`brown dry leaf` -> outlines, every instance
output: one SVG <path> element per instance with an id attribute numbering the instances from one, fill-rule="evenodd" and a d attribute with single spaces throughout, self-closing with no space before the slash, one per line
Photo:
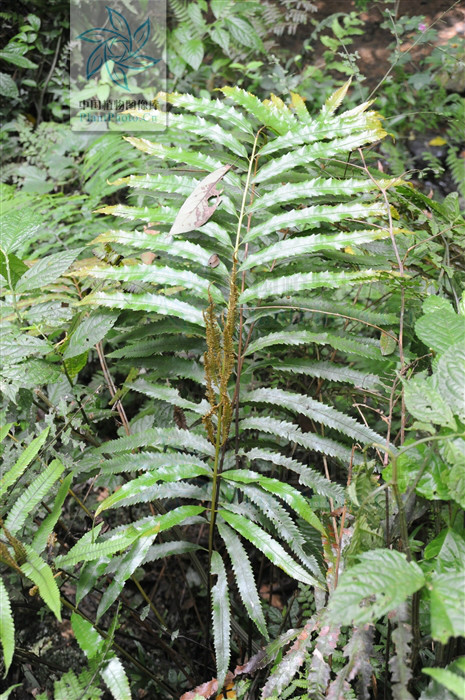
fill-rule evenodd
<path id="1" fill-rule="evenodd" d="M 145 252 L 141 254 L 141 262 L 147 265 L 150 265 L 157 256 L 153 253 L 148 251 Z"/>
<path id="2" fill-rule="evenodd" d="M 96 500 L 98 501 L 96 502 L 101 502 L 105 500 L 109 495 L 109 489 L 105 487 L 101 487 L 103 488 L 99 489 L 99 493 Z"/>
<path id="3" fill-rule="evenodd" d="M 210 698 L 213 695 L 218 692 L 218 682 L 216 678 L 211 680 L 198 686 L 191 691 L 184 693 L 178 700 L 193 700 L 198 695 L 206 699 Z M 234 677 L 232 673 L 228 672 L 225 679 L 225 686 L 232 682 Z"/>
<path id="4" fill-rule="evenodd" d="M 232 166 L 229 165 L 218 168 L 200 181 L 181 207 L 171 228 L 169 234 L 174 235 L 184 233 L 194 230 L 200 227 L 209 220 L 220 203 L 221 199 L 220 195 L 222 191 L 216 189 L 217 183 L 221 180 Z M 217 197 L 213 205 L 209 205 L 208 199 L 212 197 Z"/>
<path id="5" fill-rule="evenodd" d="M 268 602 L 271 606 L 276 608 L 282 610 L 284 606 L 281 596 L 275 593 L 271 593 L 271 600 L 270 598 L 270 586 L 267 584 L 263 584 L 260 588 L 259 592 L 260 596 Z"/>

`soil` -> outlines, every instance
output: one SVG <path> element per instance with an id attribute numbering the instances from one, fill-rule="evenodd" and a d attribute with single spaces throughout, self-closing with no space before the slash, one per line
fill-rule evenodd
<path id="1" fill-rule="evenodd" d="M 378 3 L 369 3 L 366 11 L 359 16 L 366 22 L 363 35 L 354 37 L 349 50 L 359 52 L 360 57 L 359 66 L 362 74 L 366 76 L 368 84 L 372 89 L 390 68 L 389 56 L 391 52 L 389 45 L 393 40 L 392 34 L 381 26 L 383 19 Z M 465 38 L 465 1 L 452 2 L 451 0 L 400 0 L 391 6 L 393 14 L 397 11 L 397 17 L 403 16 L 416 17 L 428 27 L 434 24 L 438 34 L 435 45 L 443 45 L 452 37 Z M 349 13 L 356 10 L 354 0 L 316 0 L 318 11 L 310 18 L 320 21 L 337 12 Z M 414 65 L 417 59 L 433 51 L 434 44 L 418 44 L 412 47 L 413 40 L 401 43 L 401 51 L 411 51 L 411 60 Z M 298 48 L 309 35 L 309 26 L 301 25 L 295 37 L 289 37 L 288 48 Z M 325 47 L 319 44 L 313 54 L 315 65 L 324 65 L 322 57 Z"/>

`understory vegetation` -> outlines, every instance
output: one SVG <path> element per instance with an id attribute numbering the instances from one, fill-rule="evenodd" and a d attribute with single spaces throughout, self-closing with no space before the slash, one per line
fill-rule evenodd
<path id="1" fill-rule="evenodd" d="M 1 9 L 5 38 L 0 54 L 0 86 L 8 100 L 3 111 L 0 237 L 1 334 L 0 611 L 1 670 L 0 699 L 76 700 L 148 698 L 266 700 L 465 700 L 465 133 L 465 41 L 459 34 L 444 42 L 439 34 L 458 4 L 432 19 L 404 14 L 400 2 L 361 0 L 323 18 L 316 3 L 299 1 L 168 0 L 167 34 L 156 37 L 168 69 L 166 89 L 159 92 L 149 117 L 162 128 L 152 133 L 71 131 L 66 84 L 70 54 L 68 4 L 35 0 Z M 374 11 L 389 38 L 381 74 L 368 76 L 357 46 Z M 105 99 L 105 80 L 99 73 L 89 81 L 99 99 Z"/>

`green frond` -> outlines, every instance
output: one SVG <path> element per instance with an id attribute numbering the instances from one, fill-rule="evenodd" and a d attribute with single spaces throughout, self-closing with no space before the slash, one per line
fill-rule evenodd
<path id="1" fill-rule="evenodd" d="M 60 622 L 61 620 L 61 608 L 60 593 L 52 571 L 46 562 L 28 545 L 24 545 L 27 556 L 27 561 L 21 566 L 21 570 L 25 576 L 32 580 L 37 587 L 40 595 L 46 604 L 55 615 Z"/>
<path id="2" fill-rule="evenodd" d="M 362 389 L 374 389 L 379 387 L 381 380 L 378 376 L 349 368 L 345 366 L 338 366 L 334 363 L 328 362 L 319 362 L 302 359 L 288 359 L 279 362 L 275 369 L 281 372 L 289 372 L 297 374 L 303 374 L 320 378 L 336 382 L 346 382 Z"/>
<path id="3" fill-rule="evenodd" d="M 168 118 L 169 128 L 194 134 L 202 138 L 207 138 L 217 144 L 231 151 L 234 155 L 247 158 L 248 154 L 244 145 L 230 132 L 225 130 L 217 123 L 205 119 L 198 115 L 177 114 L 170 111 Z M 156 110 L 149 111 L 132 109 L 127 111 L 140 118 L 147 118 L 147 114 L 153 122 L 157 122 L 163 126 L 166 122 L 167 117 L 165 112 Z"/>
<path id="4" fill-rule="evenodd" d="M 209 293 L 217 303 L 224 303 L 223 294 L 207 280 L 193 272 L 155 264 L 149 265 L 124 265 L 120 267 L 107 267 L 85 268 L 85 275 L 100 279 L 122 281 L 140 281 L 147 282 L 162 286 L 175 287 L 185 287 L 192 295 L 208 300 Z"/>
<path id="5" fill-rule="evenodd" d="M 62 506 L 68 494 L 72 481 L 73 475 L 69 474 L 62 482 L 55 499 L 52 509 L 44 519 L 38 528 L 35 534 L 31 546 L 39 555 L 45 548 L 49 537 L 62 514 Z"/>
<path id="6" fill-rule="evenodd" d="M 206 250 L 199 244 L 177 239 L 173 240 L 171 236 L 162 234 L 158 235 L 154 235 L 137 231 L 114 230 L 110 230 L 98 236 L 93 242 L 93 244 L 104 243 L 118 243 L 122 245 L 141 250 L 149 250 L 152 252 L 162 252 L 166 253 L 172 257 L 178 257 L 189 261 L 194 262 L 208 270 L 209 268 L 209 260 L 214 250 Z M 224 277 L 228 274 L 223 262 L 213 271 Z M 203 230 L 213 230 L 207 225 L 203 226 Z M 84 267 L 82 273 L 84 276 L 85 270 Z"/>
<path id="7" fill-rule="evenodd" d="M 256 583 L 252 568 L 246 551 L 239 538 L 234 531 L 219 519 L 218 524 L 218 530 L 225 544 L 230 559 L 239 593 L 250 618 L 254 623 L 261 634 L 269 641 L 269 637 L 259 595 L 257 590 Z"/>
<path id="8" fill-rule="evenodd" d="M 343 204 L 329 205 L 314 205 L 299 209 L 287 211 L 270 217 L 263 223 L 250 229 L 244 238 L 244 242 L 250 242 L 259 237 L 273 233 L 287 227 L 295 228 L 301 225 L 318 226 L 323 222 L 333 223 L 346 220 L 355 220 L 366 219 L 370 217 L 386 217 L 386 207 L 382 202 L 376 203 L 348 202 Z M 293 243 L 288 240 L 288 245 Z"/>
<path id="9" fill-rule="evenodd" d="M 2 578 L 0 578 L 0 640 L 3 650 L 3 659 L 5 671 L 5 675 L 7 674 L 12 661 L 15 647 L 15 634 L 14 621 L 12 613 L 10 599 Z"/>
<path id="10" fill-rule="evenodd" d="M 15 502 L 8 515 L 5 521 L 5 528 L 14 536 L 21 528 L 27 517 L 36 506 L 42 501 L 53 485 L 59 478 L 64 470 L 64 466 L 59 460 L 55 459 L 50 464 L 43 472 L 37 476 L 34 480 Z"/>
<path id="11" fill-rule="evenodd" d="M 274 261 L 296 258 L 302 255 L 311 254 L 323 250 L 339 250 L 349 246 L 358 246 L 378 240 L 386 239 L 390 236 L 389 229 L 372 229 L 342 232 L 334 234 L 316 234 L 309 236 L 292 238 L 279 241 L 256 252 L 250 254 L 240 267 L 240 271 L 245 270 Z M 397 229 L 393 233 L 402 233 L 402 229 Z"/>
<path id="12" fill-rule="evenodd" d="M 179 453 L 140 452 L 133 454 L 126 454 L 104 461 L 101 467 L 101 473 L 107 475 L 133 471 L 156 471 L 162 481 L 164 474 L 169 475 L 172 469 L 178 466 L 185 465 L 189 465 L 197 467 L 207 475 L 211 473 L 211 469 L 206 463 L 191 455 Z"/>
<path id="13" fill-rule="evenodd" d="M 51 428 L 47 427 L 41 433 L 38 437 L 33 439 L 29 445 L 24 450 L 16 462 L 0 479 L 0 497 L 4 495 L 10 486 L 18 480 L 32 461 L 37 455 L 39 451 L 45 442 Z"/>
<path id="14" fill-rule="evenodd" d="M 115 601 L 124 587 L 125 583 L 134 573 L 144 560 L 150 547 L 157 536 L 157 533 L 154 534 L 141 538 L 135 542 L 125 554 L 119 557 L 113 557 L 112 564 L 118 563 L 113 579 L 107 587 L 100 600 L 96 615 L 97 622 L 101 617 Z"/>
<path id="15" fill-rule="evenodd" d="M 132 389 L 142 393 L 152 398 L 158 399 L 187 410 L 203 415 L 209 410 L 209 405 L 207 401 L 203 400 L 198 404 L 182 398 L 177 390 L 168 386 L 160 384 L 154 384 L 150 383 L 144 379 L 139 378 L 128 386 Z"/>
<path id="16" fill-rule="evenodd" d="M 388 275 L 391 271 L 375 270 L 363 270 L 355 272 L 334 272 L 329 270 L 321 272 L 298 273 L 275 278 L 267 277 L 264 281 L 248 287 L 239 297 L 239 303 L 244 304 L 270 297 L 277 297 L 289 295 L 304 290 L 316 289 L 321 287 L 334 288 L 351 285 L 378 279 Z"/>
<path id="17" fill-rule="evenodd" d="M 254 448 L 243 453 L 250 460 L 261 460 L 279 466 L 283 467 L 298 474 L 300 483 L 310 488 L 319 494 L 335 500 L 336 503 L 343 503 L 345 496 L 344 489 L 339 485 L 331 482 L 322 474 L 292 458 L 270 450 L 259 448 Z"/>
<path id="18" fill-rule="evenodd" d="M 322 584 L 289 556 L 282 546 L 259 526 L 242 516 L 229 510 L 220 509 L 219 514 L 226 522 L 229 525 L 258 549 L 274 564 L 280 568 L 293 578 L 307 584 L 318 588 L 322 588 Z"/>
<path id="19" fill-rule="evenodd" d="M 298 128 L 298 123 L 293 114 L 284 110 L 280 110 L 276 105 L 271 102 L 264 103 L 254 95 L 237 86 L 235 87 L 226 87 L 222 88 L 223 94 L 244 108 L 262 124 L 268 127 L 279 134 L 283 134 L 290 130 Z"/>
<path id="20" fill-rule="evenodd" d="M 214 451 L 211 444 L 202 436 L 187 430 L 182 430 L 178 428 L 153 428 L 143 432 L 143 433 L 120 438 L 110 441 L 95 449 L 95 454 L 109 454 L 121 452 L 127 452 L 142 447 L 170 447 L 187 450 L 204 454 L 213 457 Z"/>
<path id="21" fill-rule="evenodd" d="M 188 464 L 182 464 L 171 468 L 170 473 L 148 472 L 141 475 L 122 485 L 119 489 L 102 501 L 95 513 L 96 518 L 102 511 L 121 506 L 127 506 L 164 497 L 164 491 L 170 494 L 173 498 L 180 497 L 200 497 L 204 496 L 203 490 L 192 484 L 177 484 L 171 483 L 181 480 L 209 474 L 209 470 L 196 465 Z M 163 489 L 158 482 L 170 482 L 169 489 Z"/>
<path id="22" fill-rule="evenodd" d="M 294 424 L 269 417 L 251 417 L 242 420 L 240 424 L 241 431 L 248 430 L 256 430 L 274 435 L 280 440 L 286 440 L 289 442 L 294 442 L 310 450 L 322 453 L 337 458 L 348 465 L 351 461 L 352 457 L 351 452 L 347 447 L 333 440 L 319 436 L 313 433 L 304 433 Z M 362 462 L 361 457 L 355 454 L 352 461 L 356 464 Z"/>
<path id="23" fill-rule="evenodd" d="M 309 397 L 275 388 L 259 388 L 242 396 L 244 401 L 270 404 L 281 407 L 297 414 L 301 414 L 323 425 L 334 429 L 364 444 L 380 443 L 384 439 L 379 434 L 347 415 L 335 409 Z"/>
<path id="24" fill-rule="evenodd" d="M 211 604 L 213 628 L 213 633 L 217 670 L 218 690 L 223 687 L 230 660 L 230 638 L 231 618 L 227 576 L 226 571 L 222 557 L 218 552 L 213 551 L 211 559 L 211 574 L 217 577 L 217 581 L 211 590 Z"/>
<path id="25" fill-rule="evenodd" d="M 319 519 L 311 509 L 307 501 L 298 490 L 286 483 L 281 482 L 280 480 L 261 475 L 249 470 L 236 470 L 223 471 L 223 477 L 234 482 L 247 483 L 257 483 L 264 489 L 269 492 L 278 496 L 288 504 L 297 514 L 321 533 L 326 534 L 325 530 Z"/>
<path id="26" fill-rule="evenodd" d="M 270 333 L 252 342 L 245 351 L 245 355 L 249 355 L 275 345 L 310 345 L 314 343 L 321 345 L 327 344 L 346 353 L 378 360 L 382 359 L 378 341 L 366 337 L 342 336 L 326 332 L 318 333 L 313 333 L 309 331 L 284 331 L 280 332 Z"/>
<path id="27" fill-rule="evenodd" d="M 332 158 L 338 154 L 353 151 L 362 146 L 380 140 L 387 133 L 383 131 L 374 131 L 369 128 L 363 131 L 330 141 L 305 145 L 295 150 L 289 150 L 289 144 L 281 146 L 288 152 L 284 155 L 272 160 L 258 170 L 255 180 L 257 182 L 264 182 L 278 176 L 282 177 L 283 173 L 298 167 L 320 159 L 327 159 Z M 260 155 L 267 155 L 272 148 L 271 143 L 267 150 L 266 146 L 260 151 Z"/>
<path id="28" fill-rule="evenodd" d="M 303 200 L 307 200 L 312 197 L 327 195 L 353 196 L 357 193 L 377 192 L 376 186 L 371 180 L 350 178 L 346 179 L 341 179 L 317 177 L 300 182 L 290 182 L 276 190 L 274 187 L 271 191 L 260 195 L 251 205 L 247 211 L 252 212 L 258 211 L 281 204 Z M 386 179 L 378 180 L 378 187 L 388 188 L 398 182 L 396 178 Z"/>
<path id="29" fill-rule="evenodd" d="M 158 93 L 157 99 L 166 101 L 176 107 L 195 113 L 213 117 L 217 120 L 221 120 L 234 127 L 238 128 L 246 134 L 252 136 L 254 132 L 254 128 L 242 112 L 218 99 L 214 100 L 207 97 L 196 97 L 190 94 L 170 93 Z"/>
<path id="30" fill-rule="evenodd" d="M 201 310 L 187 303 L 171 297 L 167 297 L 157 294 L 146 293 L 142 294 L 130 294 L 122 292 L 94 292 L 85 297 L 79 304 L 87 306 L 99 306 L 109 308 L 116 308 L 124 310 L 141 311 L 148 311 L 164 315 L 168 315 L 194 322 L 203 327 L 204 322 Z"/>

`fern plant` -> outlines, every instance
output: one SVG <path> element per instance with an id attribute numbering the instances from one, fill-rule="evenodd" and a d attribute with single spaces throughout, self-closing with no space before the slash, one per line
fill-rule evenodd
<path id="1" fill-rule="evenodd" d="M 123 393 L 146 397 L 132 424 L 154 412 L 149 406 L 172 406 L 172 421 L 108 441 L 82 462 L 95 473 L 95 461 L 103 479 L 120 479 L 121 486 L 99 504 L 94 516 L 99 518 L 112 509 L 149 502 L 155 513 L 101 532 L 102 522 L 54 562 L 66 570 L 84 562 L 76 604 L 102 575 L 113 577 L 100 602 L 97 618 L 107 611 L 138 567 L 170 554 L 188 551 L 202 573 L 206 559 L 219 687 L 224 683 L 230 659 L 230 628 L 244 637 L 244 630 L 230 611 L 235 600 L 227 578 L 225 562 L 230 559 L 239 596 L 262 638 L 268 636 L 253 569 L 257 551 L 295 580 L 323 590 L 326 582 L 321 566 L 321 536 L 327 538 L 327 527 L 313 505 L 325 510 L 342 502 L 345 490 L 329 478 L 329 469 L 347 469 L 363 461 L 359 448 L 384 440 L 374 429 L 354 417 L 350 401 L 341 400 L 339 389 L 330 393 L 334 405 L 321 402 L 319 381 L 348 382 L 358 394 L 368 389 L 375 397 L 380 377 L 357 369 L 357 357 L 372 360 L 382 370 L 385 359 L 379 333 L 395 342 L 394 316 L 366 308 L 366 299 L 380 296 L 385 284 L 395 284 L 397 272 L 391 272 L 391 240 L 406 233 L 394 227 L 383 193 L 397 181 L 374 178 L 364 166 L 346 162 L 350 153 L 385 136 L 378 115 L 366 104 L 336 115 L 350 83 L 345 84 L 313 118 L 297 94 L 289 106 L 274 96 L 264 102 L 238 88 L 224 88 L 225 102 L 178 94 L 158 95 L 171 106 L 169 130 L 156 141 L 127 136 L 127 141 L 153 158 L 152 172 L 122 178 L 117 184 L 137 189 L 141 206 L 108 205 L 99 212 L 122 218 L 123 227 L 103 232 L 93 243 L 109 246 L 117 255 L 115 263 L 84 261 L 76 272 L 85 295 L 80 305 L 90 310 L 84 337 L 100 326 L 104 308 L 119 316 L 110 354 L 128 373 Z M 179 528 L 180 524 L 207 530 L 207 537 L 194 544 Z M 81 342 L 71 333 L 64 353 L 68 358 L 79 351 Z M 312 528 L 317 538 L 305 539 L 296 519 Z M 288 348 L 286 360 L 276 364 L 273 348 Z M 348 370 L 333 360 L 348 355 L 355 365 Z M 350 272 L 338 269 L 340 260 L 350 261 Z M 166 531 L 166 542 L 155 541 Z"/>

